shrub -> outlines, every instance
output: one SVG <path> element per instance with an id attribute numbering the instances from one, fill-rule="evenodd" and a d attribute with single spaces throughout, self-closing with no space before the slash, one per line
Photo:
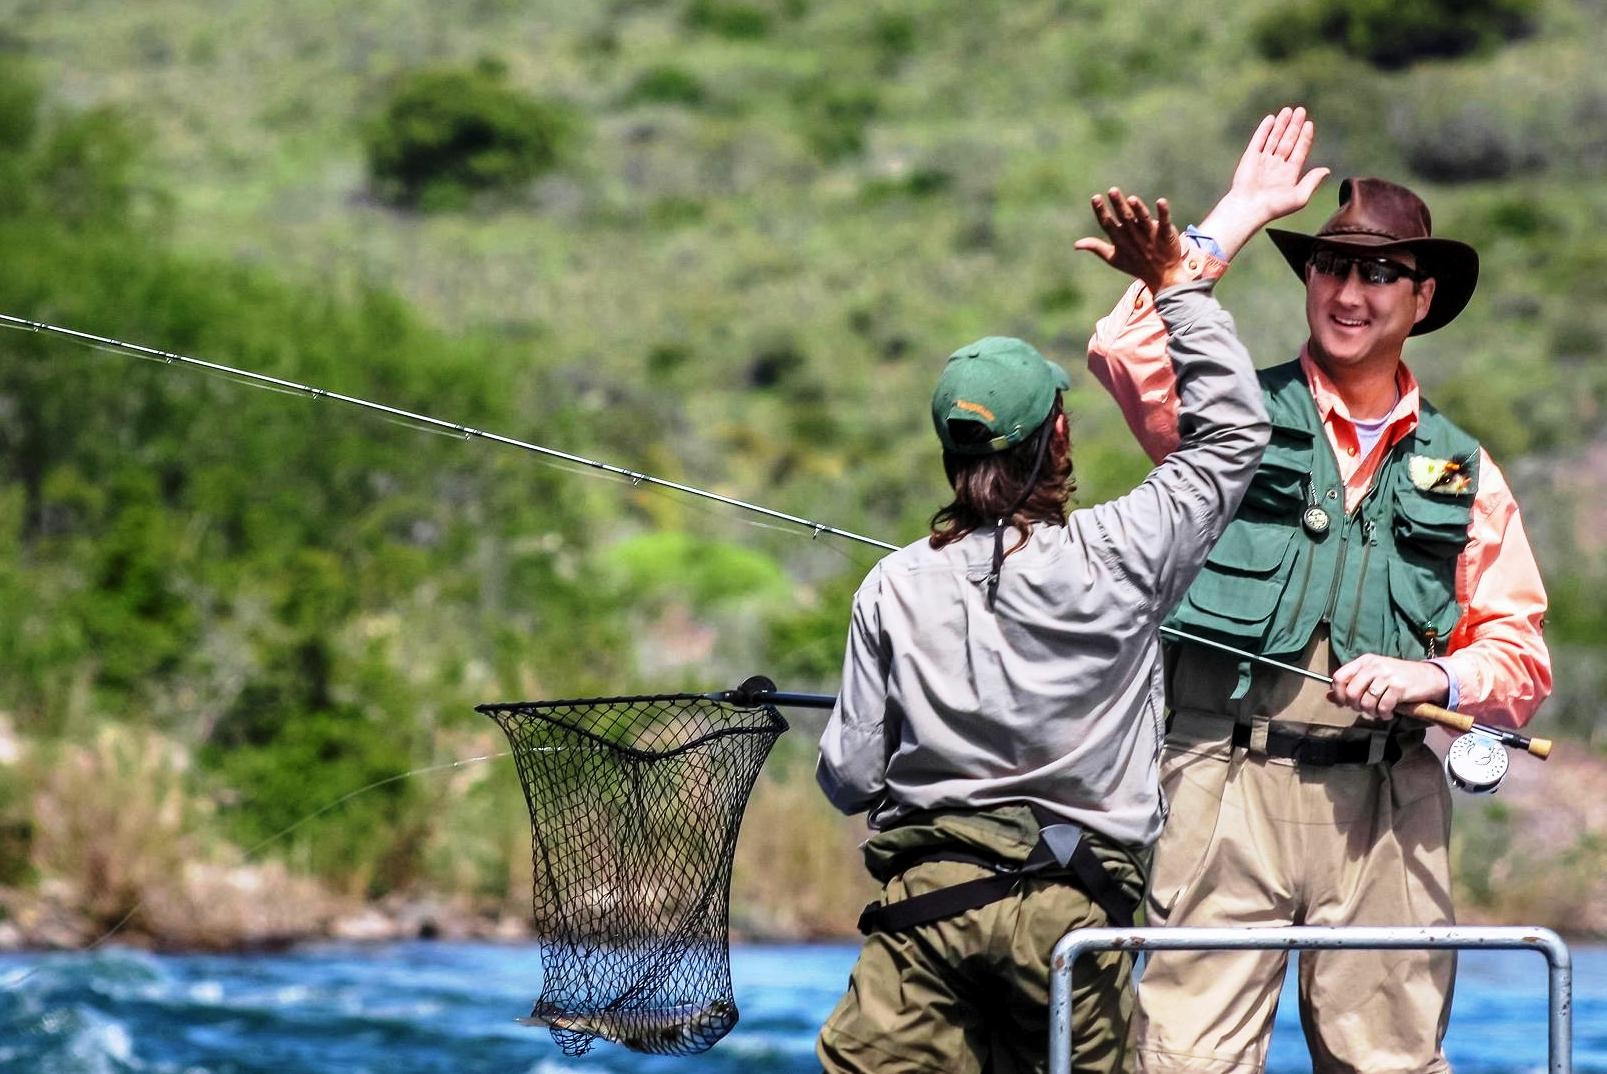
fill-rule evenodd
<path id="1" fill-rule="evenodd" d="M 1400 139 L 1402 152 L 1408 166 L 1415 175 L 1432 182 L 1447 183 L 1498 180 L 1540 170 L 1547 162 L 1545 153 L 1521 124 L 1509 124 L 1477 107 L 1466 107 L 1436 118 L 1436 122 L 1407 123 L 1410 133 Z"/>
<path id="2" fill-rule="evenodd" d="M 726 38 L 744 40 L 763 38 L 771 31 L 772 14 L 762 7 L 739 0 L 693 0 L 686 10 L 685 21 L 689 27 Z"/>
<path id="3" fill-rule="evenodd" d="M 1546 42 L 1512 50 L 1483 63 L 1423 66 L 1397 78 L 1384 113 L 1389 120 L 1380 127 L 1395 144 L 1402 159 L 1419 175 L 1437 181 L 1490 180 L 1545 172 L 1554 177 L 1596 181 L 1607 159 L 1607 72 L 1588 47 Z"/>
<path id="4" fill-rule="evenodd" d="M 68 881 L 83 900 L 82 906 L 98 925 L 111 925 L 136 909 L 144 899 L 172 889 L 195 848 L 191 838 L 196 802 L 187 791 L 188 760 L 183 750 L 150 731 L 106 725 L 83 745 L 68 746 L 44 769 L 36 793 L 32 851 L 35 865 L 45 874 Z"/>
<path id="5" fill-rule="evenodd" d="M 954 184 L 953 173 L 941 168 L 930 166 L 920 166 L 903 175 L 875 179 L 866 184 L 863 193 L 866 201 L 874 203 L 896 198 L 924 199 L 948 192 Z"/>
<path id="6" fill-rule="evenodd" d="M 398 85 L 366 133 L 369 169 L 377 194 L 394 205 L 425 210 L 461 207 L 474 192 L 513 190 L 558 164 L 575 137 L 577 124 L 570 110 L 558 103 L 531 98 L 507 86 L 501 73 L 486 64 L 471 70 L 432 70 L 413 73 Z"/>
<path id="7" fill-rule="evenodd" d="M 0 143 L 7 147 L 9 156 L 26 149 L 32 141 L 37 130 L 41 88 L 30 66 L 9 58 L 7 63 L 0 65 Z"/>
<path id="8" fill-rule="evenodd" d="M 696 107 L 705 102 L 707 94 L 700 80 L 691 71 L 676 65 L 666 64 L 650 68 L 639 75 L 626 95 L 626 103 L 655 103 L 676 104 Z"/>
<path id="9" fill-rule="evenodd" d="M 400 777 L 410 770 L 409 758 L 401 732 L 369 720 L 353 706 L 311 712 L 281 706 L 270 737 L 260 745 L 213 743 L 202 753 L 208 767 L 238 798 L 222 815 L 231 832 L 251 852 L 277 850 L 280 838 L 289 838 L 294 858 L 322 877 L 342 883 L 355 892 L 380 894 L 415 879 L 419 863 L 420 787 Z"/>
<path id="10" fill-rule="evenodd" d="M 1383 68 L 1401 68 L 1419 59 L 1456 57 L 1488 49 L 1532 33 L 1539 0 L 1309 0 L 1300 7 L 1274 9 L 1257 22 L 1253 31 L 1258 48 L 1267 58 L 1281 61 L 1320 44 L 1335 44 L 1347 53 Z"/>
<path id="11" fill-rule="evenodd" d="M 914 52 L 917 38 L 917 26 L 915 18 L 907 12 L 884 12 L 877 15 L 872 22 L 870 37 L 877 51 L 880 69 L 885 73 L 891 70 Z"/>
<path id="12" fill-rule="evenodd" d="M 880 100 L 874 89 L 868 86 L 842 85 L 821 80 L 812 80 L 796 90 L 794 97 L 803 136 L 820 160 L 830 163 L 858 154 L 864 150 L 866 128 L 880 111 Z"/>

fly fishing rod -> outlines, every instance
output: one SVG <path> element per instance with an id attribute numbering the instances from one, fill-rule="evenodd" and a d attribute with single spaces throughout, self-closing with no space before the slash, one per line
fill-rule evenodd
<path id="1" fill-rule="evenodd" d="M 813 536 L 831 535 L 888 551 L 896 551 L 899 546 L 860 534 L 749 502 L 594 459 L 334 391 L 112 338 L 0 313 L 0 326 L 58 337 L 84 345 L 165 363 L 192 367 L 234 378 L 249 384 L 340 403 L 456 436 L 466 441 L 480 439 L 627 479 L 633 485 L 652 485 L 715 502 L 803 528 Z M 1507 730 L 1475 723 L 1472 718 L 1434 705 L 1421 703 L 1399 709 L 1402 715 L 1465 732 L 1475 732 L 1545 760 L 1553 747 L 1550 739 L 1530 739 Z M 1331 677 L 1165 626 L 1159 631 L 1178 640 L 1221 650 L 1243 658 L 1331 685 Z"/>
<path id="2" fill-rule="evenodd" d="M 898 547 L 856 533 L 685 484 L 653 476 L 616 465 L 318 387 L 85 332 L 0 313 L 0 327 L 56 336 L 96 348 L 107 349 L 133 356 L 201 369 L 272 389 L 345 404 L 454 435 L 464 440 L 481 439 L 624 478 L 634 485 L 652 485 L 694 496 L 802 527 L 816 537 L 824 533 L 892 551 Z"/>

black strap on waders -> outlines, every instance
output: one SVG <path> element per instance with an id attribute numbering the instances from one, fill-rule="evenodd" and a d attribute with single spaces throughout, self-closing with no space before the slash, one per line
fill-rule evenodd
<path id="1" fill-rule="evenodd" d="M 873 902 L 865 907 L 857 926 L 863 934 L 903 931 L 990 904 L 1007 896 L 1020 880 L 1047 874 L 1069 872 L 1076 880 L 1078 887 L 1104 911 L 1110 926 L 1132 927 L 1138 900 L 1127 895 L 1107 871 L 1076 824 L 1056 823 L 1043 826 L 1039 841 L 1023 864 L 1016 867 L 976 854 L 942 848 L 915 852 L 900 860 L 895 874 L 929 861 L 956 861 L 992 869 L 994 874 L 890 903 Z"/>

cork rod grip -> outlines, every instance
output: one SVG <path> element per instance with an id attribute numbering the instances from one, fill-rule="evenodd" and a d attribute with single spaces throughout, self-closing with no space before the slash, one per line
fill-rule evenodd
<path id="1" fill-rule="evenodd" d="M 1413 704 L 1398 706 L 1396 710 L 1398 714 L 1422 721 L 1436 724 L 1457 731 L 1466 732 L 1472 729 L 1475 722 L 1472 716 L 1455 712 L 1429 702 L 1420 702 Z"/>

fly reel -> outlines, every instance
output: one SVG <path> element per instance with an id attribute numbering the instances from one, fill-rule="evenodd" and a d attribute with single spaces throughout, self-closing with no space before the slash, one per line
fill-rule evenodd
<path id="1" fill-rule="evenodd" d="M 1507 751 L 1498 740 L 1477 732 L 1470 732 L 1460 736 L 1453 741 L 1444 759 L 1446 778 L 1452 787 L 1470 794 L 1492 794 L 1497 790 L 1507 773 L 1509 762 Z"/>

